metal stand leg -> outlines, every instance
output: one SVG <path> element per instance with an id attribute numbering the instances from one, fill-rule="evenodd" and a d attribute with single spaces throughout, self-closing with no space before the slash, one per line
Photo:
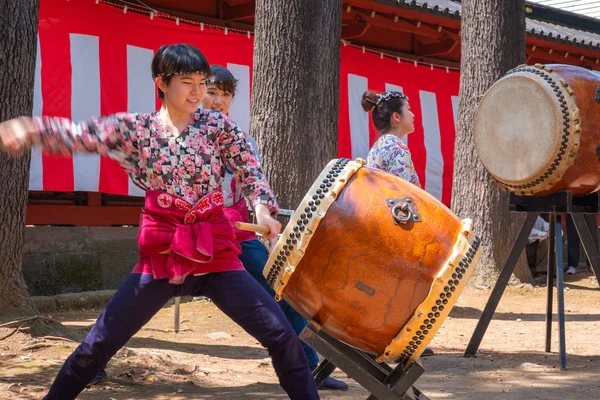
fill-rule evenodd
<path id="1" fill-rule="evenodd" d="M 562 229 L 559 222 L 556 227 L 556 250 L 557 260 L 556 264 L 557 282 L 557 295 L 559 327 L 559 337 L 560 367 L 563 372 L 566 368 L 566 351 L 565 328 L 564 303 L 564 278 L 563 265 L 562 242 Z"/>
<path id="2" fill-rule="evenodd" d="M 180 320 L 180 301 L 181 299 L 178 295 L 176 298 L 175 296 L 174 311 L 174 332 L 177 333 L 179 332 Z"/>
<path id="3" fill-rule="evenodd" d="M 524 248 L 539 213 L 535 212 L 528 213 L 520 231 L 496 283 L 487 304 L 472 336 L 464 355 L 466 357 L 474 357 L 478 349 L 504 291 L 508 283 L 520 256 Z"/>
<path id="4" fill-rule="evenodd" d="M 557 300 L 559 331 L 559 348 L 560 366 L 561 370 L 566 370 L 567 365 L 566 360 L 566 348 L 564 304 L 564 281 L 563 262 L 562 229 L 560 222 L 556 223 L 556 216 L 553 212 L 551 216 L 550 229 L 550 247 L 553 248 L 549 258 L 548 279 L 548 298 L 546 318 L 546 353 L 551 351 L 552 298 L 553 271 L 549 266 L 554 265 L 556 269 L 557 289 Z M 571 216 L 588 258 L 596 276 L 600 273 L 600 256 L 597 245 L 593 238 L 590 227 L 586 221 L 584 215 L 579 213 L 572 213 Z"/>
<path id="5" fill-rule="evenodd" d="M 593 233 L 598 233 L 597 217 L 600 213 L 600 193 L 595 193 L 583 196 L 574 197 L 572 192 L 565 191 L 546 196 L 537 197 L 527 196 L 519 196 L 513 193 L 510 195 L 509 210 L 513 212 L 527 213 L 527 218 L 516 240 L 494 288 L 465 353 L 465 356 L 475 356 L 477 350 L 488 326 L 524 245 L 528 234 L 533 225 L 538 213 L 549 213 L 550 221 L 549 249 L 547 271 L 546 348 L 546 352 L 550 352 L 552 332 L 554 272 L 556 273 L 558 318 L 559 324 L 560 364 L 563 371 L 566 367 L 566 353 L 564 299 L 564 286 L 562 234 L 562 227 L 557 222 L 557 214 L 564 213 L 571 216 L 591 266 L 597 278 L 600 278 L 600 243 L 594 239 Z M 594 217 L 587 219 L 586 214 Z"/>
<path id="6" fill-rule="evenodd" d="M 596 278 L 600 277 L 600 254 L 597 245 L 594 240 L 589 226 L 587 223 L 583 214 L 572 214 L 573 221 L 579 236 L 580 236 L 582 244 Z M 598 281 L 598 282 L 600 286 L 600 281 Z"/>
<path id="7" fill-rule="evenodd" d="M 556 213 L 550 213 L 549 223 L 550 227 L 548 248 L 549 256 L 548 254 L 547 273 L 547 305 L 545 322 L 546 320 L 546 333 L 545 352 L 551 352 L 552 321 L 553 309 L 553 297 L 554 275 L 555 265 L 557 264 L 556 255 Z"/>

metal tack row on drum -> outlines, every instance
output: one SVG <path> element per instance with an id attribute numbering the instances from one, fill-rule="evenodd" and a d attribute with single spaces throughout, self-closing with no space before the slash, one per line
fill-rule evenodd
<path id="1" fill-rule="evenodd" d="M 478 262 L 480 241 L 472 232 L 470 220 L 460 220 L 447 208 L 427 192 L 396 176 L 364 166 L 364 160 L 332 160 L 317 179 L 295 212 L 265 267 L 264 274 L 276 293 L 277 300 L 284 299 L 301 314 L 331 336 L 350 345 L 378 356 L 379 361 L 401 358 L 408 363 L 419 357 L 451 310 Z"/>
<path id="2" fill-rule="evenodd" d="M 520 195 L 542 196 L 565 190 L 572 191 L 576 196 L 600 191 L 600 74 L 580 67 L 565 65 L 537 65 L 533 66 L 522 65 L 510 71 L 500 79 L 485 93 L 475 114 L 474 139 L 477 152 L 484 167 L 502 188 Z"/>

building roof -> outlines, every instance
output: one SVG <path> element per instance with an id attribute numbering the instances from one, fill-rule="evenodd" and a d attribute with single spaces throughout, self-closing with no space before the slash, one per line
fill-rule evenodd
<path id="1" fill-rule="evenodd" d="M 591 30 L 578 28 L 578 26 L 585 26 L 590 27 L 597 24 L 600 28 L 600 20 L 596 21 L 564 10 L 554 10 L 549 7 L 542 7 L 543 14 L 535 12 L 539 6 L 528 3 L 528 15 L 526 22 L 526 28 L 529 36 L 537 37 L 542 39 L 569 44 L 575 46 L 600 50 L 600 29 L 596 32 Z M 449 0 L 373 0 L 374 2 L 404 8 L 408 8 L 442 16 L 459 19 L 461 14 L 461 5 L 459 1 Z M 531 14 L 540 14 L 544 19 L 533 18 Z"/>
<path id="2" fill-rule="evenodd" d="M 455 18 L 459 19 L 461 7 L 460 3 L 449 0 L 418 0 L 420 1 L 412 0 L 372 0 L 376 3 L 395 6 L 403 8 L 408 8 L 415 9 L 426 12 Z"/>
<path id="3" fill-rule="evenodd" d="M 527 21 L 527 30 L 529 35 L 545 39 L 569 44 L 581 47 L 592 48 L 596 50 L 600 50 L 600 34 L 581 30 L 566 26 L 559 25 L 551 22 L 536 20 L 528 18 Z"/>
<path id="4" fill-rule="evenodd" d="M 600 24 L 600 3 L 596 0 L 528 0 L 529 2 L 563 10 L 573 13 L 583 15 L 592 18 L 598 19 Z"/>

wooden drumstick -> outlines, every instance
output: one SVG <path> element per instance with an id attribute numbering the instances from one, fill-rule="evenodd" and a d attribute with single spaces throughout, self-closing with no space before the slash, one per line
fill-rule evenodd
<path id="1" fill-rule="evenodd" d="M 236 222 L 235 226 L 237 229 L 255 232 L 260 233 L 265 235 L 270 233 L 270 228 L 267 226 L 241 222 Z"/>

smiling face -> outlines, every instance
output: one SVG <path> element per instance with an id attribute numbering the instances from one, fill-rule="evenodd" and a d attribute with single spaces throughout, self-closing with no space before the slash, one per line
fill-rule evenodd
<path id="1" fill-rule="evenodd" d="M 202 102 L 202 107 L 205 109 L 209 109 L 214 111 L 218 111 L 224 114 L 228 114 L 230 109 L 231 104 L 233 99 L 233 94 L 229 91 L 220 89 L 217 84 L 213 83 L 207 83 L 207 91 L 205 96 Z"/>
<path id="2" fill-rule="evenodd" d="M 203 98 L 204 98 L 207 90 L 206 83 L 206 75 L 201 73 L 189 73 L 185 74 L 174 74 L 169 80 L 167 84 L 161 76 L 157 77 L 156 82 L 159 88 L 164 94 L 164 102 L 167 107 L 180 113 L 194 113 L 199 107 Z"/>

